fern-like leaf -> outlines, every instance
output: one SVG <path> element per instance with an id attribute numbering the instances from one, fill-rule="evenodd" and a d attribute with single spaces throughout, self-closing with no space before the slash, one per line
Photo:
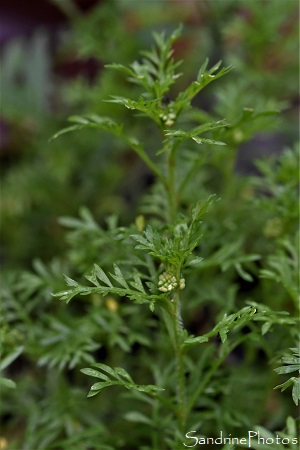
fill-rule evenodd
<path id="1" fill-rule="evenodd" d="M 121 386 L 127 389 L 132 390 L 136 390 L 142 392 L 149 393 L 153 393 L 164 390 L 164 389 L 154 385 L 139 385 L 135 383 L 130 375 L 122 368 L 117 367 L 113 368 L 102 363 L 92 364 L 96 369 L 87 368 L 81 369 L 81 372 L 89 376 L 95 377 L 103 380 L 92 385 L 88 394 L 88 398 L 94 396 L 101 392 L 104 388 L 112 386 Z"/>

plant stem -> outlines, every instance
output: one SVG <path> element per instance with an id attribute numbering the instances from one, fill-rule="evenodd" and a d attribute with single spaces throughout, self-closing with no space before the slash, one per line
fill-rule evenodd
<path id="1" fill-rule="evenodd" d="M 184 356 L 182 346 L 184 334 L 181 318 L 181 308 L 179 291 L 177 288 L 171 300 L 173 305 L 173 312 L 167 318 L 165 315 L 165 321 L 170 337 L 170 339 L 173 344 L 176 362 L 177 388 L 176 392 L 177 398 L 176 413 L 179 432 L 182 436 L 184 435 L 187 418 L 187 409 L 186 386 L 184 362 Z M 176 168 L 176 149 L 179 144 L 178 142 L 169 142 L 166 149 L 167 161 L 166 160 L 167 168 L 167 182 L 165 186 L 167 191 L 169 201 L 170 215 L 169 219 L 170 225 L 175 224 L 178 211 L 178 198 L 176 190 L 176 176 L 175 172 Z M 174 268 L 176 272 L 174 274 L 177 280 L 180 280 L 181 264 L 178 267 Z"/>
<path id="2" fill-rule="evenodd" d="M 178 208 L 178 202 L 175 183 L 175 178 L 176 156 L 176 149 L 173 143 L 167 150 L 167 191 L 169 199 L 170 211 L 170 222 L 173 223 L 175 222 Z"/>
<path id="3" fill-rule="evenodd" d="M 174 324 L 175 346 L 176 359 L 177 371 L 177 416 L 179 428 L 179 431 L 183 434 L 185 430 L 186 420 L 186 390 L 185 381 L 184 358 L 182 347 L 183 335 L 183 331 L 181 323 L 180 302 L 179 292 L 176 292 L 173 299 L 175 311 L 175 315 L 173 316 Z"/>
<path id="4" fill-rule="evenodd" d="M 181 316 L 181 307 L 179 290 L 176 290 L 173 297 L 174 313 L 172 316 L 174 339 L 174 348 L 176 361 L 177 381 L 177 417 L 179 432 L 183 436 L 185 430 L 187 415 L 186 400 L 186 384 L 184 362 L 184 356 L 182 347 L 183 339 L 183 331 Z M 170 210 L 170 220 L 171 224 L 175 224 L 176 219 L 178 212 L 178 199 L 176 189 L 176 176 L 175 172 L 176 168 L 176 149 L 179 144 L 172 142 L 167 150 L 167 169 L 168 191 Z M 179 280 L 181 268 L 180 266 L 176 268 L 176 279 Z"/>

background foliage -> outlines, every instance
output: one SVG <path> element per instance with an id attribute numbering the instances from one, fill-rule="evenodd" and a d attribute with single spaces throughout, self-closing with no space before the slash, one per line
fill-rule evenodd
<path id="1" fill-rule="evenodd" d="M 183 121 L 194 125 L 226 118 L 230 126 L 220 130 L 212 130 L 210 138 L 226 142 L 226 146 L 199 145 L 193 139 L 183 143 L 179 157 L 182 207 L 187 209 L 199 200 L 204 201 L 213 193 L 222 198 L 211 207 L 202 224 L 203 238 L 195 254 L 204 260 L 186 268 L 183 319 L 187 331 L 196 336 L 206 334 L 226 317 L 236 320 L 236 311 L 250 312 L 263 307 L 269 320 L 250 322 L 236 330 L 227 329 L 241 342 L 233 348 L 224 334 L 211 343 L 192 347 L 187 376 L 191 392 L 199 393 L 191 426 L 207 436 L 218 435 L 218 430 L 242 436 L 256 424 L 272 432 L 295 433 L 287 416 L 295 417 L 298 383 L 292 372 L 298 348 L 298 242 L 299 154 L 297 112 L 298 41 L 297 2 L 227 0 L 204 2 L 138 2 L 134 1 L 102 2 L 84 15 L 71 13 L 71 28 L 60 33 L 60 44 L 52 51 L 47 31 L 41 29 L 25 43 L 20 39 L 8 43 L 3 52 L 2 85 L 3 126 L 9 135 L 2 151 L 2 216 L 1 371 L 1 403 L 2 425 L 0 449 L 124 449 L 171 448 L 172 435 L 176 433 L 171 416 L 159 410 L 155 415 L 155 400 L 138 391 L 132 396 L 117 387 L 105 390 L 98 396 L 86 399 L 92 382 L 80 370 L 98 362 L 114 367 L 124 367 L 138 384 L 156 384 L 174 391 L 175 384 L 171 353 L 158 313 L 114 295 L 93 294 L 77 298 L 67 305 L 50 294 L 66 289 L 62 273 L 84 284 L 84 274 L 90 274 L 95 263 L 110 273 L 114 264 L 142 265 L 130 235 L 139 234 L 148 224 L 155 229 L 165 221 L 168 209 L 161 187 L 147 167 L 129 147 L 128 143 L 105 133 L 89 130 L 66 134 L 49 143 L 49 138 L 64 126 L 66 116 L 92 114 L 113 117 L 146 145 L 151 158 L 160 148 L 160 135 L 152 124 L 114 103 L 103 102 L 112 96 L 139 98 L 139 87 L 129 83 L 121 72 L 104 69 L 104 64 L 117 63 L 127 65 L 138 59 L 140 50 L 152 47 L 152 31 L 171 33 L 181 21 L 185 26 L 182 35 L 174 44 L 175 58 L 184 60 L 178 70 L 184 74 L 171 89 L 171 99 L 192 82 L 208 56 L 210 68 L 221 58 L 225 66 L 234 66 L 230 73 L 210 85 L 192 101 L 195 108 L 186 112 Z M 65 78 L 58 68 L 70 60 L 70 56 L 86 61 L 96 61 L 96 74 Z M 212 359 L 219 368 L 213 377 L 209 375 Z M 157 270 L 148 259 L 149 278 Z M 200 387 L 198 373 L 208 373 Z M 278 385 L 286 391 L 273 390 Z"/>

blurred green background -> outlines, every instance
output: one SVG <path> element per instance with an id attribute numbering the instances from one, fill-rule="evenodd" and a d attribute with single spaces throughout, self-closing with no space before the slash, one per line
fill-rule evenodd
<path id="1" fill-rule="evenodd" d="M 135 216 L 136 194 L 151 184 L 151 179 L 142 164 L 119 143 L 109 137 L 87 132 L 71 134 L 49 144 L 49 137 L 64 125 L 67 117 L 74 113 L 94 112 L 103 115 L 116 115 L 124 121 L 132 120 L 123 110 L 104 102 L 112 93 L 134 95 L 133 89 L 123 77 L 110 71 L 103 71 L 103 65 L 110 62 L 129 63 L 137 58 L 140 50 L 150 45 L 153 30 L 172 31 L 181 21 L 184 25 L 184 34 L 176 45 L 175 56 L 185 61 L 181 69 L 186 75 L 178 81 L 178 91 L 192 80 L 201 63 L 208 57 L 211 65 L 222 58 L 224 65 L 234 64 L 234 70 L 226 80 L 221 80 L 216 88 L 223 97 L 218 113 L 229 121 L 243 107 L 282 110 L 281 119 L 274 130 L 260 133 L 239 155 L 238 169 L 247 173 L 253 169 L 253 159 L 266 155 L 278 154 L 284 146 L 292 144 L 298 136 L 298 44 L 297 1 L 280 2 L 276 0 L 256 1 L 127 1 L 82 2 L 77 4 L 70 1 L 52 2 L 53 23 L 46 23 L 42 13 L 48 2 L 44 2 L 34 11 L 36 4 L 28 2 L 27 16 L 41 14 L 40 23 L 38 17 L 23 31 L 22 25 L 26 20 L 21 7 L 14 10 L 15 26 L 10 36 L 3 36 L 1 81 L 2 89 L 1 143 L 2 199 L 2 261 L 5 266 L 28 266 L 36 255 L 47 260 L 64 250 L 62 229 L 57 222 L 59 216 L 77 214 L 79 207 L 85 205 L 90 208 L 98 220 L 113 212 L 121 215 L 126 220 Z M 216 94 L 212 86 L 197 100 L 204 110 L 211 111 Z"/>
<path id="2" fill-rule="evenodd" d="M 258 271 L 268 265 L 268 258 L 286 256 L 285 250 L 276 254 L 279 244 L 291 255 L 296 247 L 298 158 L 297 154 L 299 91 L 299 4 L 297 0 L 189 0 L 51 1 L 37 2 L 27 0 L 25 9 L 22 1 L 2 2 L 2 12 L 1 97 L 0 145 L 1 169 L 1 249 L 2 305 L 1 342 L 3 355 L 22 354 L 8 369 L 9 378 L 17 381 L 17 389 L 3 394 L 1 449 L 36 450 L 136 448 L 142 438 L 128 426 L 136 440 L 126 445 L 121 438 L 112 441 L 103 424 L 111 424 L 117 436 L 124 434 L 124 425 L 119 417 L 126 412 L 126 399 L 119 404 L 118 414 L 111 407 L 112 398 L 106 393 L 100 403 L 103 411 L 100 415 L 98 400 L 84 399 L 90 382 L 79 375 L 79 368 L 94 360 L 116 361 L 122 366 L 122 352 L 126 351 L 127 363 L 139 376 L 145 355 L 139 352 L 139 346 L 150 346 L 149 337 L 140 332 L 130 336 L 128 325 L 138 331 L 140 321 L 151 319 L 127 304 L 116 312 L 115 299 L 108 299 L 101 313 L 97 309 L 101 301 L 95 297 L 89 305 L 80 302 L 66 306 L 51 298 L 51 293 L 64 288 L 62 273 L 82 277 L 99 258 L 109 266 L 119 257 L 120 248 L 108 240 L 116 235 L 116 224 L 129 225 L 139 213 L 143 198 L 153 186 L 153 176 L 132 151 L 111 136 L 91 131 L 67 134 L 49 143 L 52 135 L 65 126 L 67 117 L 73 114 L 93 113 L 110 116 L 123 123 L 155 153 L 160 137 L 147 122 L 137 123 L 135 117 L 120 107 L 104 101 L 114 94 L 134 98 L 140 92 L 120 74 L 104 69 L 104 65 L 113 62 L 127 65 L 139 58 L 139 51 L 152 46 L 152 31 L 172 32 L 182 22 L 184 31 L 174 48 L 176 58 L 184 61 L 180 69 L 184 74 L 174 88 L 173 96 L 192 82 L 207 56 L 211 66 L 219 60 L 234 67 L 231 73 L 206 89 L 194 101 L 203 114 L 226 119 L 235 124 L 226 136 L 229 150 L 221 149 L 210 155 L 182 200 L 188 204 L 196 201 L 200 189 L 203 196 L 216 192 L 224 198 L 207 223 L 208 238 L 201 251 L 208 260 L 204 275 L 197 272 L 191 275 L 188 293 L 192 300 L 183 317 L 192 333 L 213 325 L 224 310 L 243 305 L 246 298 L 258 299 L 272 308 L 294 312 L 295 308 L 283 285 L 279 287 L 258 280 Z M 265 354 L 254 345 L 255 350 L 233 356 L 232 365 L 241 358 L 254 367 L 258 382 L 244 367 L 234 371 L 226 388 L 232 393 L 237 382 L 244 384 L 249 396 L 242 401 L 237 394 L 223 399 L 208 418 L 207 433 L 211 433 L 216 420 L 219 427 L 245 429 L 252 419 L 273 430 L 283 427 L 286 415 L 294 412 L 292 400 L 282 398 L 280 393 L 266 395 L 280 381 L 265 375 Z M 224 259 L 231 257 L 230 251 L 215 258 L 216 269 L 209 266 L 209 256 L 230 241 L 245 254 L 258 252 L 263 255 L 262 266 L 251 267 L 254 283 L 230 271 L 215 284 L 215 278 L 223 272 Z M 293 346 L 295 331 L 272 334 L 264 349 L 270 358 L 276 356 L 273 350 Z M 242 108 L 251 108 L 256 112 L 281 112 L 243 123 Z M 196 298 L 200 279 L 202 292 L 201 302 Z M 295 286 L 297 282 L 293 276 L 285 283 Z M 257 164 L 255 160 L 266 157 L 266 162 Z M 69 216 L 79 217 L 78 222 L 70 221 Z M 256 199 L 256 192 L 267 194 Z M 108 238 L 102 229 L 110 229 Z M 225 407 L 228 415 L 221 417 Z"/>

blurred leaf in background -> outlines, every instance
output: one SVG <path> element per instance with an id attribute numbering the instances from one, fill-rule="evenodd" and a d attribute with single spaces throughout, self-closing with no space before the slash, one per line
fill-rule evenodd
<path id="1" fill-rule="evenodd" d="M 219 365 L 219 372 L 196 404 L 194 420 L 209 437 L 217 428 L 241 434 L 256 422 L 270 430 L 285 429 L 287 416 L 295 412 L 289 389 L 282 394 L 272 389 L 281 382 L 272 370 L 288 349 L 295 347 L 296 327 L 292 322 L 299 312 L 297 294 L 298 199 L 299 195 L 298 110 L 298 2 L 229 0 L 225 1 L 164 1 L 160 2 L 114 1 L 95 2 L 84 14 L 71 1 L 63 6 L 70 23 L 53 34 L 43 26 L 26 38 L 18 36 L 3 46 L 1 78 L 2 96 L 1 134 L 2 218 L 1 357 L 4 380 L 1 410 L 6 449 L 116 449 L 151 448 L 149 426 L 163 434 L 167 428 L 166 442 L 176 432 L 166 408 L 163 417 L 150 417 L 149 410 L 155 401 L 139 391 L 133 397 L 120 396 L 116 407 L 114 391 L 101 393 L 101 400 L 85 398 L 91 384 L 79 371 L 95 361 L 126 368 L 137 384 L 147 384 L 154 374 L 155 383 L 174 390 L 174 366 L 169 362 L 170 352 L 156 315 L 117 296 L 88 295 L 66 306 L 52 297 L 51 292 L 64 291 L 63 272 L 82 282 L 95 263 L 110 271 L 112 264 L 137 266 L 147 282 L 156 276 L 157 268 L 134 253 L 132 235 L 165 222 L 169 211 L 162 187 L 124 141 L 92 129 L 69 134 L 49 143 L 49 138 L 64 126 L 66 116 L 92 114 L 114 117 L 128 133 L 144 143 L 152 157 L 159 148 L 160 136 L 153 126 L 121 105 L 105 102 L 113 95 L 135 99 L 140 95 L 139 87 L 129 84 L 121 72 L 103 69 L 105 64 L 139 62 L 138 51 L 151 48 L 153 31 L 169 34 L 183 22 L 184 32 L 174 44 L 174 57 L 183 60 L 179 71 L 185 73 L 172 88 L 169 102 L 194 81 L 200 66 L 209 58 L 211 67 L 222 58 L 224 66 L 234 66 L 230 73 L 198 94 L 177 124 L 183 130 L 226 118 L 228 123 L 217 136 L 212 129 L 209 139 L 225 141 L 226 146 L 201 145 L 190 139 L 182 143 L 178 166 L 178 186 L 184 208 L 216 192 L 219 198 L 203 223 L 204 238 L 195 252 L 195 260 L 186 270 L 185 306 L 183 320 L 189 332 L 197 336 L 207 333 L 220 321 L 245 307 L 246 302 L 262 303 L 273 318 L 269 322 L 251 321 L 242 328 L 229 331 L 242 340 L 230 354 L 230 338 L 220 351 L 218 341 L 207 343 L 196 365 L 197 350 L 194 346 L 187 361 L 191 391 L 198 389 L 200 369 L 208 374 L 212 361 Z M 280 310 L 291 315 L 282 318 Z"/>

